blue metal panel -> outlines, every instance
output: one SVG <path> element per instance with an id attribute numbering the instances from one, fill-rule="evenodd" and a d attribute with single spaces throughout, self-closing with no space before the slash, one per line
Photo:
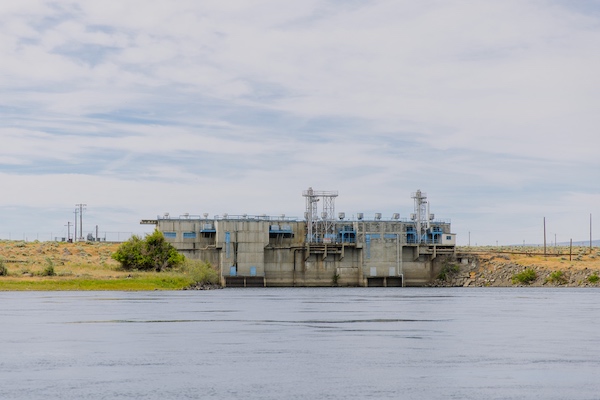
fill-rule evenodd
<path id="1" fill-rule="evenodd" d="M 202 229 L 199 231 L 202 233 L 215 233 L 216 231 L 214 225 L 209 223 L 210 224 L 203 224 Z"/>
<path id="2" fill-rule="evenodd" d="M 167 238 L 173 238 L 173 239 L 177 237 L 176 232 L 163 232 L 164 237 Z"/>
<path id="3" fill-rule="evenodd" d="M 366 236 L 366 258 L 369 259 L 370 259 L 370 250 L 371 240 L 371 236 L 372 235 L 368 234 Z"/>
<path id="4" fill-rule="evenodd" d="M 237 274 L 237 270 L 236 266 L 230 266 L 230 276 L 236 276 Z"/>
<path id="5" fill-rule="evenodd" d="M 226 232 L 225 234 L 226 250 L 226 258 L 230 258 L 230 247 L 231 237 L 230 232 Z"/>
<path id="6" fill-rule="evenodd" d="M 256 268 L 255 266 L 251 266 L 250 269 L 250 276 L 256 276 Z"/>
<path id="7" fill-rule="evenodd" d="M 338 231 L 338 241 L 344 243 L 352 243 L 356 242 L 356 231 L 352 230 L 352 226 L 343 226 L 341 230 Z"/>
<path id="8" fill-rule="evenodd" d="M 293 231 L 291 225 L 278 225 L 274 224 L 276 225 L 270 225 L 269 227 L 269 231 L 273 233 L 292 233 Z"/>
<path id="9" fill-rule="evenodd" d="M 183 238 L 186 239 L 191 239 L 196 238 L 196 232 L 183 232 Z"/>

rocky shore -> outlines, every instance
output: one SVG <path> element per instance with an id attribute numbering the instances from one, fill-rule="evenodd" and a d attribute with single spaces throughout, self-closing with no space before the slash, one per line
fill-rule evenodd
<path id="1" fill-rule="evenodd" d="M 594 253 L 585 258 L 578 255 L 574 261 L 570 256 L 554 255 L 550 257 L 528 255 L 524 257 L 505 254 L 483 253 L 485 254 L 467 254 L 459 255 L 456 261 L 446 265 L 430 286 L 441 287 L 498 287 L 529 286 L 596 287 L 600 286 L 600 267 Z"/>
<path id="2" fill-rule="evenodd" d="M 220 289 L 224 288 L 220 285 L 214 284 L 198 283 L 185 288 L 182 290 L 210 290 Z"/>

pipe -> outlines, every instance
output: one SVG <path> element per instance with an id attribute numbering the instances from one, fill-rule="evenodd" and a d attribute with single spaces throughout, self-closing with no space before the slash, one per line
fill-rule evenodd
<path id="1" fill-rule="evenodd" d="M 396 263 L 396 271 L 397 275 L 400 275 L 400 234 L 398 233 L 396 233 L 397 246 L 396 257 L 397 258 Z"/>
<path id="2" fill-rule="evenodd" d="M 427 205 L 427 229 L 430 230 L 431 228 L 430 210 L 430 204 L 428 200 Z"/>

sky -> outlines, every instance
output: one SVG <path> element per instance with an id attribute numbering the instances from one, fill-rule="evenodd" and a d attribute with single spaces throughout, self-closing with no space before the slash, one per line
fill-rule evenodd
<path id="1" fill-rule="evenodd" d="M 434 216 L 450 220 L 459 245 L 502 245 L 543 242 L 544 217 L 548 241 L 589 240 L 590 224 L 600 227 L 600 0 L 308 0 L 283 2 L 270 0 L 146 0 L 52 1 L 24 0 L 0 3 L 0 239 L 51 240 L 73 230 L 75 204 L 87 204 L 82 217 L 84 235 L 97 229 L 107 235 L 150 232 L 153 226 L 139 225 L 140 220 L 170 214 L 281 215 L 303 219 L 306 189 L 338 191 L 335 206 L 350 218 L 361 211 L 368 218 L 378 212 L 386 218 L 397 212 L 405 219 L 413 210 L 412 192 L 425 191 Z"/>

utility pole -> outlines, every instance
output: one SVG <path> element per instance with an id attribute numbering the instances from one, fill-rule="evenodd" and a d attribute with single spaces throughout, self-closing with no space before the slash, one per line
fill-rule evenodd
<path id="1" fill-rule="evenodd" d="M 70 236 L 70 229 L 71 223 L 72 222 L 68 221 L 67 225 L 66 225 L 68 229 L 67 242 L 69 241 L 71 237 Z"/>
<path id="2" fill-rule="evenodd" d="M 572 261 L 572 237 L 570 240 L 570 249 L 569 254 L 570 258 L 569 256 L 569 261 Z"/>
<path id="3" fill-rule="evenodd" d="M 592 215 L 590 212 L 590 255 L 592 252 Z"/>
<path id="4" fill-rule="evenodd" d="M 74 233 L 73 242 L 77 241 L 77 218 L 79 210 L 76 208 L 74 212 L 75 216 L 74 229 Z"/>
<path id="5" fill-rule="evenodd" d="M 544 256 L 546 256 L 546 220 L 544 216 L 543 220 L 544 230 Z"/>
<path id="6" fill-rule="evenodd" d="M 83 240 L 83 233 L 82 216 L 84 208 L 83 207 L 87 206 L 87 204 L 79 203 L 81 204 L 76 204 L 77 207 L 79 207 L 80 228 L 80 240 Z"/>

